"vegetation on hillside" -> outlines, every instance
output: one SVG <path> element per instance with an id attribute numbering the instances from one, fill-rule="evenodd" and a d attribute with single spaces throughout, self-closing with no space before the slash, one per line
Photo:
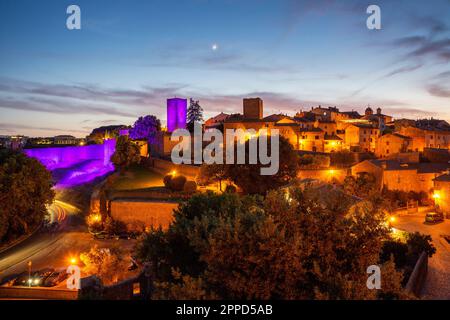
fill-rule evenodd
<path id="1" fill-rule="evenodd" d="M 30 232 L 42 223 L 46 214 L 46 206 L 51 204 L 55 196 L 51 174 L 40 162 L 21 153 L 7 150 L 0 150 L 0 243 L 9 241 Z"/>
<path id="2" fill-rule="evenodd" d="M 382 210 L 368 201 L 353 203 L 338 193 L 328 190 L 327 197 L 323 197 L 315 189 L 294 187 L 269 192 L 265 198 L 258 196 L 239 196 L 233 193 L 215 194 L 198 194 L 182 204 L 176 212 L 174 221 L 166 232 L 160 229 L 152 230 L 137 248 L 137 255 L 141 261 L 150 262 L 153 267 L 152 276 L 155 280 L 154 299 L 206 299 L 210 298 L 229 299 L 393 299 L 405 297 L 400 283 L 404 277 L 391 260 L 381 262 L 380 257 L 384 240 L 388 239 L 388 231 Z M 382 290 L 367 290 L 367 266 L 380 264 L 382 271 Z"/>

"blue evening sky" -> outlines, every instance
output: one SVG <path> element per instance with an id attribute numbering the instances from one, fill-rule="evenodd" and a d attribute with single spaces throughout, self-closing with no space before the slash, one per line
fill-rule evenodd
<path id="1" fill-rule="evenodd" d="M 293 0 L 121 0 L 117 1 L 95 0 L 0 0 L 0 134 L 21 134 L 41 136 L 67 133 L 82 137 L 96 127 L 111 124 L 132 124 L 139 115 L 154 114 L 165 122 L 165 100 L 174 96 L 199 99 L 207 118 L 221 112 L 241 112 L 242 98 L 258 96 L 264 99 L 265 115 L 281 112 L 291 114 L 319 104 L 323 106 L 337 106 L 343 110 L 364 110 L 367 105 L 383 108 L 383 112 L 398 117 L 420 118 L 433 116 L 450 120 L 450 0 L 419 1 L 411 0 L 334 0 L 297 1 Z M 372 3 L 381 7 L 382 30 L 368 30 L 366 26 L 367 8 Z M 81 7 L 81 30 L 67 30 L 66 25 L 66 9 L 71 3 Z"/>

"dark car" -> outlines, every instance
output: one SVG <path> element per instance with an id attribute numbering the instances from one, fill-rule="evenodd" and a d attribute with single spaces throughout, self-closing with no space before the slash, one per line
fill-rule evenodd
<path id="1" fill-rule="evenodd" d="M 15 286 L 29 286 L 28 281 L 30 278 L 28 272 L 24 272 L 20 274 L 19 274 L 14 281 L 12 285 Z"/>
<path id="2" fill-rule="evenodd" d="M 19 275 L 13 283 L 13 286 L 41 286 L 45 278 L 47 278 L 53 271 L 54 273 L 54 269 L 50 268 L 46 268 L 31 273 L 31 275 L 30 276 L 28 272 L 23 272 L 23 273 Z"/>
<path id="3" fill-rule="evenodd" d="M 94 239 L 99 240 L 111 239 L 110 238 L 112 237 L 107 233 L 108 232 L 102 231 L 98 233 L 95 233 L 94 235 Z"/>
<path id="4" fill-rule="evenodd" d="M 425 221 L 425 222 L 430 223 L 435 223 L 439 222 L 444 221 L 444 217 L 443 213 L 437 212 L 429 212 L 426 214 Z"/>
<path id="5" fill-rule="evenodd" d="M 43 280 L 42 285 L 44 287 L 53 287 L 57 285 L 66 279 L 67 279 L 68 275 L 65 271 L 54 271 L 47 277 Z"/>

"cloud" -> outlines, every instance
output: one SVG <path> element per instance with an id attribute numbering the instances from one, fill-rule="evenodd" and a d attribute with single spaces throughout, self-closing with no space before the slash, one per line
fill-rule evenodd
<path id="1" fill-rule="evenodd" d="M 428 93 L 434 96 L 440 97 L 443 98 L 450 98 L 450 87 L 443 87 L 442 85 L 436 84 L 432 84 L 434 85 L 429 85 L 427 88 Z"/>
<path id="2" fill-rule="evenodd" d="M 409 15 L 409 26 L 416 29 L 421 34 L 410 35 L 396 39 L 390 43 L 390 46 L 396 48 L 400 47 L 407 51 L 405 57 L 415 59 L 419 58 L 426 59 L 433 58 L 441 62 L 448 62 L 450 59 L 450 39 L 448 35 L 450 28 L 447 23 L 433 16 L 425 16 Z"/>
<path id="3" fill-rule="evenodd" d="M 400 74 L 403 74 L 412 72 L 422 67 L 424 65 L 421 63 L 418 64 L 399 67 L 375 79 L 369 83 L 352 92 L 349 97 L 353 97 L 358 95 L 362 92 L 369 88 L 369 87 L 382 80 L 390 78 Z"/>
<path id="4" fill-rule="evenodd" d="M 85 134 L 87 132 L 84 130 L 70 129 L 70 130 L 58 128 L 48 127 L 39 127 L 27 125 L 17 124 L 0 123 L 0 131 L 11 132 L 17 132 L 18 128 L 20 130 L 32 130 L 45 131 L 62 132 L 66 132 L 68 131 Z"/>
<path id="5" fill-rule="evenodd" d="M 183 86 L 177 85 L 173 85 L 152 88 L 148 87 L 143 87 L 140 89 L 109 89 L 89 84 L 76 84 L 72 85 L 48 84 L 5 78 L 0 78 L 0 108 L 54 113 L 71 114 L 86 114 L 111 115 L 135 118 L 137 113 L 145 109 L 152 108 L 159 110 L 164 108 L 166 98 L 175 95 L 182 95 Z M 131 107 L 134 111 L 129 111 Z"/>

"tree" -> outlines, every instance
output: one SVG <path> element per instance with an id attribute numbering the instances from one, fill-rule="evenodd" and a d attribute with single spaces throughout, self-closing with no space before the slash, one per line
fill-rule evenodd
<path id="1" fill-rule="evenodd" d="M 124 125 L 111 125 L 109 126 L 103 126 L 93 129 L 89 136 L 87 136 L 87 139 L 88 143 L 93 144 L 102 144 L 104 141 L 104 139 L 118 138 L 120 130 L 125 129 L 128 127 Z"/>
<path id="2" fill-rule="evenodd" d="M 115 151 L 111 158 L 112 163 L 119 168 L 121 172 L 122 172 L 132 164 L 136 164 L 140 162 L 140 152 L 139 147 L 130 140 L 128 136 L 120 136 L 117 140 L 116 147 Z"/>
<path id="3" fill-rule="evenodd" d="M 156 135 L 158 131 L 161 131 L 161 125 L 160 120 L 156 117 L 152 115 L 147 115 L 143 117 L 139 117 L 130 130 L 129 134 L 131 139 L 144 139 L 151 144 L 155 143 Z"/>
<path id="4" fill-rule="evenodd" d="M 292 145 L 284 137 L 280 136 L 279 139 L 279 169 L 277 173 L 273 175 L 261 175 L 260 169 L 264 166 L 260 163 L 256 164 L 249 164 L 248 151 L 246 155 L 246 164 L 238 164 L 230 166 L 227 166 L 226 177 L 232 181 L 247 194 L 260 194 L 264 195 L 267 191 L 278 188 L 289 183 L 293 179 L 297 177 L 299 166 L 299 161 L 297 152 L 293 149 Z M 271 139 L 268 139 L 268 150 L 270 150 Z M 246 150 L 249 150 L 248 141 L 246 143 Z"/>
<path id="5" fill-rule="evenodd" d="M 347 194 L 353 195 L 358 197 L 362 197 L 364 198 L 373 196 L 379 193 L 377 188 L 376 179 L 374 175 L 370 173 L 362 172 L 356 178 L 353 176 L 347 176 L 344 180 L 343 184 L 343 188 Z"/>
<path id="6" fill-rule="evenodd" d="M 11 240 L 30 232 L 42 222 L 47 212 L 46 206 L 51 204 L 55 196 L 51 174 L 40 162 L 32 158 L 28 158 L 25 154 L 6 150 L 1 150 L 0 156 L 0 242 Z"/>
<path id="7" fill-rule="evenodd" d="M 111 284 L 115 283 L 123 278 L 123 273 L 127 272 L 127 261 L 123 257 L 123 252 L 118 247 L 106 248 L 100 248 L 96 245 L 89 250 L 91 251 L 80 253 L 80 259 L 84 265 L 83 271 L 87 274 L 96 275 L 101 279 L 104 284 Z"/>
<path id="8" fill-rule="evenodd" d="M 197 181 L 199 184 L 206 185 L 216 182 L 218 182 L 219 186 L 219 190 L 222 191 L 222 181 L 227 179 L 227 164 L 203 164 L 200 168 L 199 173 L 197 177 Z"/>
<path id="9" fill-rule="evenodd" d="M 194 100 L 190 97 L 190 104 L 187 111 L 187 129 L 192 132 L 194 130 L 194 126 L 195 122 L 202 122 L 203 120 L 203 110 L 201 106 L 200 105 L 198 100 Z"/>
<path id="10" fill-rule="evenodd" d="M 260 196 L 239 196 L 231 193 L 217 194 L 210 193 L 195 195 L 181 205 L 175 213 L 175 219 L 167 231 L 153 230 L 139 243 L 136 254 L 140 260 L 150 262 L 153 267 L 152 276 L 155 280 L 154 298 L 201 299 L 213 297 L 220 299 L 367 299 L 404 297 L 400 286 L 401 276 L 390 264 L 381 267 L 391 273 L 381 290 L 369 290 L 366 286 L 368 265 L 378 264 L 382 243 L 388 231 L 384 225 L 384 216 L 371 203 L 366 201 L 355 204 L 348 202 L 342 205 L 343 194 L 325 202 L 316 189 L 291 187 L 286 197 L 286 190 L 275 190 L 268 193 L 265 199 Z"/>

